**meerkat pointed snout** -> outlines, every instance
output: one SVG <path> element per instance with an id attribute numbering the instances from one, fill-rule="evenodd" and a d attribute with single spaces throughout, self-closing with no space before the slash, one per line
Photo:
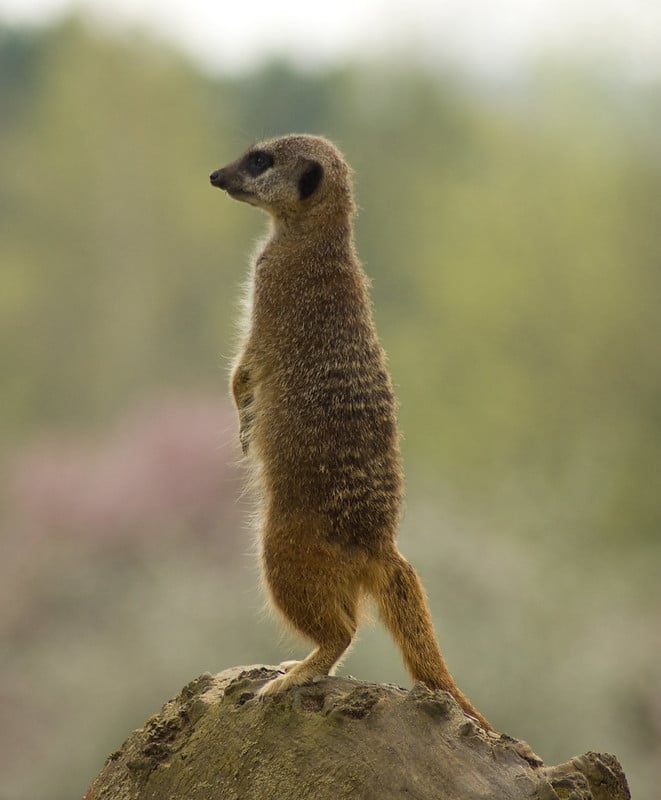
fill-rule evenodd
<path id="1" fill-rule="evenodd" d="M 225 189 L 225 173 L 223 169 L 219 169 L 214 171 L 210 174 L 210 183 L 214 186 L 221 189 Z"/>
<path id="2" fill-rule="evenodd" d="M 354 208 L 350 169 L 340 151 L 329 141 L 317 136 L 291 135 L 260 142 L 233 162 L 210 174 L 211 183 L 235 198 L 263 208 L 274 221 L 271 234 L 253 266 L 241 348 L 232 372 L 231 387 L 239 418 L 239 438 L 257 487 L 260 555 L 264 584 L 272 604 L 292 627 L 315 644 L 313 652 L 262 688 L 263 695 L 279 692 L 333 670 L 350 645 L 356 631 L 362 600 L 371 595 L 400 649 L 412 678 L 451 693 L 467 713 L 491 730 L 491 726 L 459 690 L 447 668 L 436 639 L 424 591 L 415 570 L 398 551 L 396 544 L 403 490 L 395 400 L 384 354 L 373 323 L 367 278 L 355 252 L 352 223 Z"/>

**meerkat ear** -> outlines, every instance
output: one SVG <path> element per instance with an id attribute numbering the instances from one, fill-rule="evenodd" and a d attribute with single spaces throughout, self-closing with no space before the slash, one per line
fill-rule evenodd
<path id="1" fill-rule="evenodd" d="M 299 179 L 298 186 L 300 199 L 305 200 L 315 192 L 319 185 L 323 176 L 323 168 L 321 164 L 315 161 L 311 161 L 306 163 L 304 170 Z"/>

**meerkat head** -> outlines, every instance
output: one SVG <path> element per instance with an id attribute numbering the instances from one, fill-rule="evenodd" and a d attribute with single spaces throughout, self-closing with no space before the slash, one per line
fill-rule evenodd
<path id="1" fill-rule="evenodd" d="M 320 137 L 294 134 L 261 142 L 250 148 L 237 160 L 210 174 L 211 185 L 224 190 L 235 199 L 249 203 L 266 211 L 278 222 L 312 219 L 317 223 L 329 214 L 350 216 L 354 209 L 352 195 L 350 169 L 338 149 L 329 141 Z"/>

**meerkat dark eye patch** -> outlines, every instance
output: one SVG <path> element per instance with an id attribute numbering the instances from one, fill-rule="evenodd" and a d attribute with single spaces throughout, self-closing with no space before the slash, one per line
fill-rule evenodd
<path id="1" fill-rule="evenodd" d="M 245 159 L 245 170 L 253 177 L 257 177 L 268 169 L 273 166 L 274 160 L 272 155 L 266 151 L 256 150 L 249 153 Z"/>
<path id="2" fill-rule="evenodd" d="M 300 199 L 303 200 L 309 197 L 315 192 L 319 185 L 323 176 L 323 166 L 319 163 L 314 161 L 309 163 L 299 179 L 298 186 Z"/>

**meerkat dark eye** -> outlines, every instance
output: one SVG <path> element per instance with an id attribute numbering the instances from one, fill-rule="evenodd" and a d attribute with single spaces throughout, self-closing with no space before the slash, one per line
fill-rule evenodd
<path id="1" fill-rule="evenodd" d="M 268 169 L 273 166 L 274 160 L 272 155 L 264 151 L 253 151 L 247 155 L 245 165 L 247 171 L 252 177 L 256 177 L 264 172 Z"/>

